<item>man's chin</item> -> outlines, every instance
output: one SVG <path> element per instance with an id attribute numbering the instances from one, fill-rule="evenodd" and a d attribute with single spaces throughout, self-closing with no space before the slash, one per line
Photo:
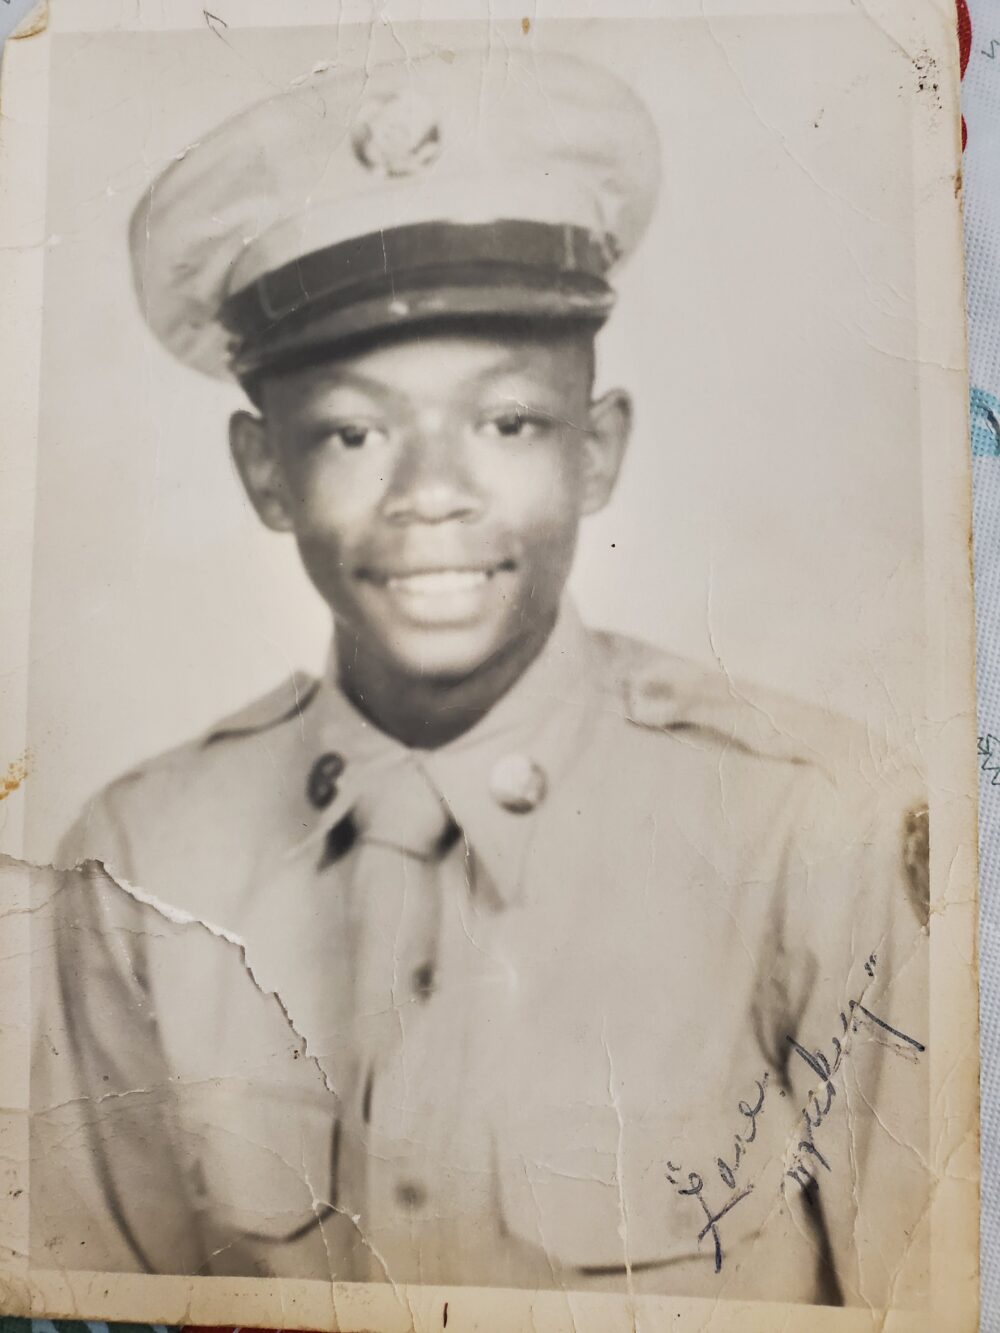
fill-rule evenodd
<path id="1" fill-rule="evenodd" d="M 411 677 L 419 686 L 431 683 L 454 687 L 498 672 L 505 674 L 520 661 L 522 669 L 526 667 L 545 641 L 550 626 L 539 624 L 532 626 L 519 619 L 513 624 L 483 624 L 463 626 L 423 628 L 406 625 L 394 627 L 381 635 L 385 657 L 393 663 L 394 672 L 401 677 Z"/>
<path id="2" fill-rule="evenodd" d="M 429 632 L 410 629 L 392 634 L 389 645 L 390 653 L 400 675 L 410 676 L 424 684 L 431 681 L 446 685 L 455 685 L 489 671 L 492 666 L 516 650 L 516 645 L 499 636 L 464 627 L 445 630 L 439 627 Z"/>

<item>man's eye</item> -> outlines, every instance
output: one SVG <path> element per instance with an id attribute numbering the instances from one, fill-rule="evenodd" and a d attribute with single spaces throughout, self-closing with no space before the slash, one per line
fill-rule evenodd
<path id="1" fill-rule="evenodd" d="M 505 438 L 529 438 L 545 427 L 546 423 L 545 419 L 539 415 L 516 409 L 492 415 L 483 425 L 488 433 Z"/>
<path id="2" fill-rule="evenodd" d="M 376 427 L 359 423 L 342 423 L 330 429 L 330 437 L 340 443 L 346 449 L 356 449 L 368 444 L 377 443 L 385 438 L 385 432 Z"/>

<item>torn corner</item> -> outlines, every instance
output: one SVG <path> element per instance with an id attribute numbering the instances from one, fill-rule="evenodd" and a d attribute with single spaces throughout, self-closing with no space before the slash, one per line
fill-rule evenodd
<path id="1" fill-rule="evenodd" d="M 49 25 L 50 11 L 49 0 L 39 0 L 9 36 L 8 40 L 15 41 L 27 39 L 47 31 Z"/>

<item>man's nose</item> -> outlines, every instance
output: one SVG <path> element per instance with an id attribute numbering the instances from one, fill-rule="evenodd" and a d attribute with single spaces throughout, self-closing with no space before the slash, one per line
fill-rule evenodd
<path id="1" fill-rule="evenodd" d="M 462 443 L 456 439 L 436 431 L 413 437 L 404 444 L 396 460 L 383 503 L 383 515 L 390 521 L 398 523 L 412 522 L 437 523 L 473 518 L 482 512 L 482 496 L 473 476 Z"/>

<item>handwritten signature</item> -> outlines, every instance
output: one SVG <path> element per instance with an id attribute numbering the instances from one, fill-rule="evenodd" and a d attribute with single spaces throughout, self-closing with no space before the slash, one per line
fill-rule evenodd
<path id="1" fill-rule="evenodd" d="M 756 1081 L 757 1099 L 753 1107 L 747 1100 L 739 1100 L 738 1110 L 748 1123 L 741 1133 L 733 1133 L 732 1165 L 719 1156 L 715 1164 L 722 1183 L 731 1193 L 719 1208 L 712 1208 L 704 1196 L 705 1180 L 698 1172 L 687 1172 L 687 1187 L 681 1187 L 677 1173 L 683 1169 L 668 1160 L 666 1179 L 677 1188 L 678 1195 L 696 1199 L 704 1213 L 705 1223 L 697 1237 L 699 1246 L 708 1235 L 712 1236 L 715 1254 L 715 1273 L 722 1271 L 723 1251 L 718 1224 L 733 1208 L 752 1193 L 754 1187 L 752 1181 L 741 1189 L 737 1189 L 737 1174 L 747 1148 L 757 1138 L 757 1120 L 764 1110 L 768 1078 L 766 1070 L 761 1079 Z"/>
<path id="2" fill-rule="evenodd" d="M 837 1093 L 834 1080 L 850 1050 L 852 1036 L 862 1023 L 896 1039 L 901 1051 L 915 1059 L 927 1049 L 922 1042 L 892 1025 L 859 1000 L 848 1000 L 847 1012 L 838 1015 L 841 1032 L 830 1039 L 831 1054 L 806 1048 L 794 1036 L 786 1036 L 792 1056 L 798 1056 L 818 1078 L 818 1084 L 809 1093 L 800 1114 L 805 1129 L 793 1153 L 786 1174 L 804 1190 L 815 1188 L 816 1180 L 812 1163 L 831 1171 L 831 1165 L 817 1144 L 815 1135 L 832 1111 Z M 754 1103 L 740 1099 L 737 1110 L 746 1122 L 733 1136 L 733 1148 L 728 1160 L 717 1156 L 714 1168 L 727 1193 L 716 1193 L 717 1188 L 699 1171 L 687 1171 L 672 1161 L 667 1162 L 666 1178 L 676 1189 L 677 1195 L 698 1201 L 704 1223 L 697 1235 L 698 1246 L 710 1235 L 713 1243 L 715 1273 L 721 1272 L 724 1256 L 720 1227 L 722 1220 L 754 1191 L 754 1182 L 740 1183 L 741 1166 L 758 1133 L 758 1120 L 765 1111 L 770 1077 L 766 1070 L 755 1083 L 757 1091 Z M 874 979 L 878 959 L 873 952 L 864 963 L 866 974 Z M 785 1097 L 785 1089 L 779 1089 L 779 1096 Z"/>
<path id="3" fill-rule="evenodd" d="M 830 1172 L 830 1164 L 815 1142 L 815 1135 L 831 1112 L 837 1092 L 833 1080 L 849 1051 L 851 1034 L 858 1032 L 859 1023 L 865 1023 L 896 1038 L 910 1052 L 917 1056 L 927 1048 L 915 1038 L 891 1025 L 858 1000 L 850 1000 L 848 1004 L 849 1018 L 842 1010 L 839 1015 L 841 1034 L 831 1038 L 832 1060 L 820 1050 L 809 1051 L 790 1035 L 787 1039 L 792 1049 L 820 1079 L 817 1089 L 811 1091 L 800 1114 L 806 1130 L 791 1159 L 791 1165 L 785 1174 L 806 1190 L 814 1186 L 815 1174 L 806 1163 L 806 1158 Z M 877 959 L 873 953 L 865 966 L 869 975 L 873 976 Z"/>

